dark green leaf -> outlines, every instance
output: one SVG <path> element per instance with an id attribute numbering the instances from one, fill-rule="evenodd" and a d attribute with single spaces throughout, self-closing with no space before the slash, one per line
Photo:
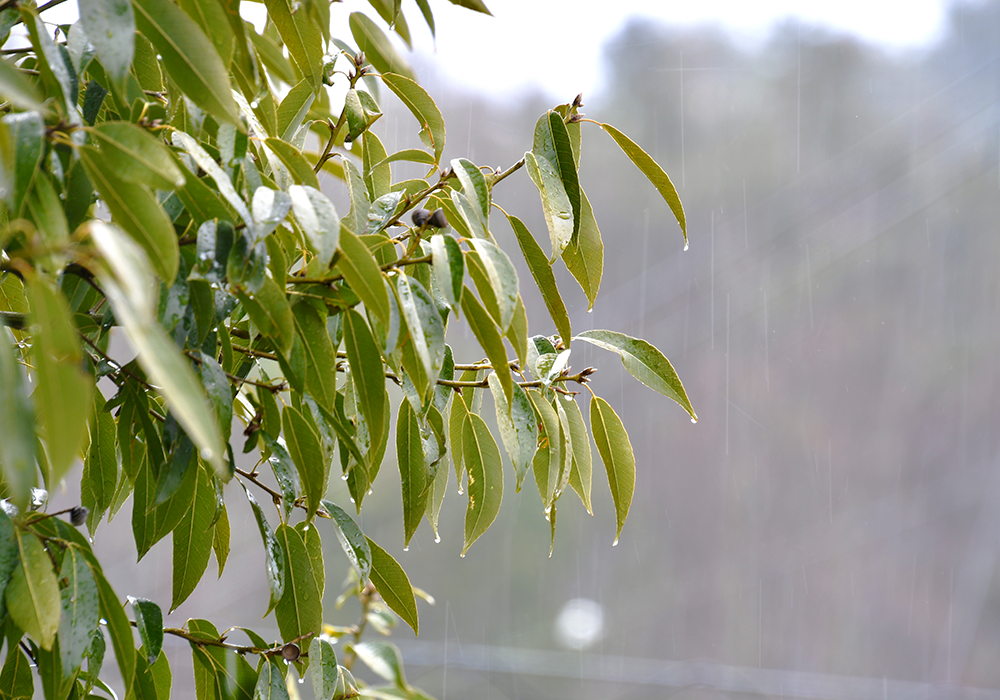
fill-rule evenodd
<path id="1" fill-rule="evenodd" d="M 600 286 L 603 270 L 604 246 L 598 226 L 588 199 L 581 189 L 581 224 L 577 240 L 569 244 L 562 253 L 562 257 L 568 269 L 580 285 L 589 300 L 588 310 L 592 309 Z"/>
<path id="2" fill-rule="evenodd" d="M 173 532 L 173 577 L 171 611 L 175 610 L 193 591 L 202 577 L 207 567 L 212 547 L 213 535 L 213 527 L 212 523 L 215 513 L 215 491 L 207 471 L 198 468 L 198 478 L 194 499 L 189 510 Z"/>
<path id="3" fill-rule="evenodd" d="M 427 475 L 418 419 L 409 401 L 403 401 L 400 405 L 396 427 L 396 451 L 401 480 L 404 532 L 404 545 L 408 546 L 410 540 L 422 520 L 426 506 L 427 492 Z"/>
<path id="4" fill-rule="evenodd" d="M 495 402 L 497 422 L 502 442 L 515 470 L 517 491 L 519 491 L 524 478 L 532 463 L 538 443 L 538 425 L 531 402 L 522 388 L 516 383 L 513 387 L 513 405 L 508 405 L 496 374 L 489 374 L 489 385 Z"/>
<path id="5" fill-rule="evenodd" d="M 285 406 L 282 413 L 282 425 L 287 447 L 293 461 L 296 465 L 306 501 L 309 520 L 314 516 L 326 491 L 330 466 L 325 459 L 319 438 L 310 421 L 298 410 L 291 406 Z"/>
<path id="6" fill-rule="evenodd" d="M 372 556 L 371 581 L 385 603 L 411 627 L 416 635 L 419 629 L 418 615 L 415 598 L 412 587 L 406 574 L 394 558 L 370 539 L 366 537 Z"/>
<path id="7" fill-rule="evenodd" d="M 439 288 L 452 309 L 457 311 L 460 303 L 461 295 L 464 284 L 464 256 L 458 243 L 453 237 L 440 234 L 432 236 L 430 241 L 432 253 L 434 274 Z"/>
<path id="8" fill-rule="evenodd" d="M 472 293 L 467 291 L 462 297 L 462 306 L 465 317 L 474 335 L 485 352 L 499 379 L 509 405 L 512 400 L 513 388 L 513 380 L 510 373 L 506 353 L 501 336 L 492 319 Z"/>
<path id="9" fill-rule="evenodd" d="M 306 12 L 300 11 L 293 12 L 293 3 L 288 0 L 265 0 L 269 18 L 274 24 L 289 53 L 303 75 L 315 91 L 319 88 L 323 78 L 323 40 L 319 29 Z"/>
<path id="10" fill-rule="evenodd" d="M 43 154 L 45 125 L 41 115 L 37 112 L 25 112 L 5 115 L 1 120 L 8 133 L 9 148 L 0 149 L 3 154 L 3 169 L 8 180 L 7 186 L 6 201 L 10 211 L 14 218 L 21 215 L 24 202 L 36 174 L 40 167 Z"/>
<path id="11" fill-rule="evenodd" d="M 387 401 L 385 386 L 385 376 L 377 345 L 363 317 L 353 308 L 343 314 L 344 332 L 344 343 L 355 389 L 359 409 L 368 427 L 371 446 L 379 444 L 385 429 L 382 419 Z"/>
<path id="12" fill-rule="evenodd" d="M 491 204 L 490 191 L 485 178 L 480 170 L 475 164 L 464 158 L 451 160 L 451 167 L 462 186 L 465 197 L 475 206 L 477 216 L 484 229 L 488 230 L 488 226 Z"/>
<path id="13" fill-rule="evenodd" d="M 282 638 L 286 642 L 310 633 L 319 633 L 322 623 L 322 593 L 317 586 L 317 581 L 310 558 L 301 534 L 288 525 L 282 524 L 277 528 L 276 537 L 283 552 L 286 577 L 283 595 L 275 610 L 275 615 Z"/>
<path id="14" fill-rule="evenodd" d="M 564 344 L 568 347 L 572 336 L 569 316 L 557 286 L 555 277 L 542 249 L 525 225 L 517 217 L 509 216 L 508 220 L 515 234 L 528 268 L 540 291 L 544 302 Z"/>
<path id="15" fill-rule="evenodd" d="M 544 157 L 536 157 L 531 151 L 524 155 L 529 176 L 539 191 L 544 215 L 552 246 L 552 253 L 549 258 L 550 262 L 554 261 L 570 243 L 573 237 L 574 227 L 573 208 L 559 174 L 554 165 Z"/>
<path id="16" fill-rule="evenodd" d="M 154 190 L 173 190 L 185 184 L 185 177 L 164 144 L 150 135 L 146 130 L 128 122 L 103 122 L 89 131 L 94 141 L 99 145 L 104 165 L 112 169 L 118 178 L 134 184 L 145 185 Z"/>
<path id="17" fill-rule="evenodd" d="M 350 231 L 342 226 L 340 238 L 340 248 L 343 254 L 337 266 L 354 293 L 361 299 L 368 311 L 376 316 L 384 326 L 389 323 L 389 300 L 379 267 L 368 248 L 361 240 Z"/>
<path id="18" fill-rule="evenodd" d="M 263 438 L 271 453 L 268 459 L 282 495 L 281 506 L 287 520 L 291 513 L 299 493 L 298 479 L 295 465 L 284 446 L 268 433 L 264 431 Z M 273 411 L 273 415 L 266 414 L 265 421 L 272 425 L 275 430 L 275 437 L 281 428 L 281 421 L 276 404 L 271 393 L 267 391 L 263 396 L 267 397 L 268 404 L 273 404 L 273 408 L 264 410 Z M 265 430 L 270 431 L 272 427 L 266 427 Z"/>
<path id="19" fill-rule="evenodd" d="M 254 700 L 288 700 L 289 694 L 281 670 L 275 657 L 263 659 L 258 680 L 254 690 Z"/>
<path id="20" fill-rule="evenodd" d="M 101 616 L 105 621 L 111 636 L 112 644 L 121 676 L 125 687 L 131 685 L 136 666 L 136 656 L 133 637 L 130 624 L 119 599 L 101 571 L 97 568 L 95 562 L 90 562 L 90 567 L 97 584 L 100 601 Z"/>
<path id="21" fill-rule="evenodd" d="M 332 700 L 336 691 L 340 677 L 335 648 L 331 642 L 322 637 L 315 637 L 310 641 L 309 650 L 310 673 L 316 700 Z"/>
<path id="22" fill-rule="evenodd" d="M 227 376 L 218 363 L 211 355 L 200 353 L 199 373 L 214 415 L 221 430 L 224 442 L 228 442 L 230 435 L 233 412 L 233 398 L 232 389 Z"/>
<path id="23" fill-rule="evenodd" d="M 445 339 L 444 325 L 433 299 L 423 286 L 416 279 L 404 274 L 399 274 L 396 279 L 396 285 L 401 313 L 406 323 L 414 351 L 422 364 L 427 378 L 431 383 L 439 374 L 444 357 Z M 418 391 L 422 388 L 418 384 Z"/>
<path id="24" fill-rule="evenodd" d="M 6 604 L 3 594 L 10 580 L 14 570 L 20 562 L 20 552 L 17 539 L 14 532 L 15 525 L 5 511 L 0 508 L 0 617 L 6 616 Z"/>
<path id="25" fill-rule="evenodd" d="M 382 74 L 391 73 L 397 73 L 413 81 L 414 77 L 412 70 L 405 60 L 396 50 L 390 41 L 374 22 L 366 16 L 359 12 L 352 12 L 349 17 L 349 22 L 352 34 L 359 48 L 375 68 Z"/>
<path id="26" fill-rule="evenodd" d="M 327 332 L 325 320 L 310 304 L 302 302 L 293 306 L 293 314 L 296 330 L 303 344 L 306 355 L 306 390 L 314 399 L 328 410 L 333 410 L 336 396 L 337 364 L 336 351 Z"/>
<path id="27" fill-rule="evenodd" d="M 174 146 L 182 149 L 191 156 L 198 168 L 205 171 L 215 182 L 217 192 L 209 188 L 199 188 L 192 183 L 192 178 L 187 176 L 187 187 L 190 195 L 200 203 L 199 209 L 205 209 L 206 204 L 216 212 L 209 212 L 205 218 L 216 216 L 220 218 L 229 218 L 228 214 L 224 215 L 218 212 L 218 204 L 211 201 L 217 193 L 237 212 L 251 231 L 255 231 L 256 223 L 244 200 L 237 192 L 229 176 L 201 146 L 193 137 L 181 131 L 174 131 L 171 138 Z M 205 191 L 195 192 L 200 189 Z"/>
<path id="28" fill-rule="evenodd" d="M 174 82 L 197 104 L 222 122 L 238 124 L 238 110 L 232 95 L 227 69 L 211 41 L 197 24 L 176 4 L 159 0 L 132 0 L 135 11 L 136 26 L 154 45 L 161 56 L 163 64 Z"/>
<path id="29" fill-rule="evenodd" d="M 0 422 L 4 427 L 5 437 L 0 442 L 0 467 L 2 467 L 4 480 L 14 504 L 23 510 L 27 505 L 31 489 L 36 483 L 34 417 L 25 374 L 14 355 L 15 342 L 9 330 L 0 326 Z"/>
<path id="30" fill-rule="evenodd" d="M 244 489 L 253 511 L 264 546 L 266 571 L 270 592 L 270 602 L 266 614 L 270 612 L 277 604 L 284 592 L 285 576 L 284 558 L 278 543 L 273 534 L 270 526 L 260 506 L 249 490 Z"/>
<path id="31" fill-rule="evenodd" d="M 598 451 L 605 466 L 616 512 L 617 529 L 614 543 L 617 544 L 620 533 L 628 514 L 635 486 L 635 462 L 632 447 L 622 422 L 612 408 L 605 400 L 595 396 L 591 399 L 590 414 L 591 428 Z"/>
<path id="32" fill-rule="evenodd" d="M 496 518 L 502 498 L 503 488 L 502 462 L 498 448 L 485 422 L 481 417 L 475 414 L 469 414 L 464 430 L 463 441 L 464 461 L 468 476 L 469 501 L 465 521 L 465 540 L 462 553 L 463 558 L 470 547 L 489 527 Z"/>
<path id="33" fill-rule="evenodd" d="M 656 188 L 671 209 L 683 233 L 686 250 L 687 241 L 686 219 L 683 207 L 675 188 L 667 174 L 663 170 L 650 156 L 627 136 L 614 127 L 608 124 L 600 124 L 601 128 L 610 135 L 630 159 Z"/>
<path id="34" fill-rule="evenodd" d="M 231 526 L 229 521 L 227 507 L 223 506 L 221 514 L 215 524 L 212 544 L 213 550 L 218 566 L 218 575 L 220 579 L 224 570 L 230 550 L 231 538 Z"/>
<path id="35" fill-rule="evenodd" d="M 96 582 L 82 555 L 77 552 L 75 548 L 69 546 L 64 553 L 59 578 L 67 583 L 60 592 L 61 600 L 61 617 L 58 631 L 60 659 L 64 677 L 71 677 L 81 665 L 85 652 L 89 649 L 93 635 L 98 626 L 99 618 L 99 597 Z"/>
<path id="36" fill-rule="evenodd" d="M 573 239 L 575 239 L 579 231 L 581 219 L 581 192 L 577 172 L 577 167 L 568 131 L 561 115 L 553 110 L 538 119 L 535 128 L 532 154 L 537 158 L 544 157 L 559 175 L 573 212 Z"/>
<path id="37" fill-rule="evenodd" d="M 353 565 L 357 570 L 362 581 L 366 581 L 369 577 L 372 566 L 372 554 L 367 540 L 355 522 L 343 509 L 331 502 L 324 500 L 322 503 L 333 519 L 336 533 L 339 543 Z"/>
<path id="38" fill-rule="evenodd" d="M 163 626 L 162 611 L 157 604 L 147 599 L 130 597 L 129 601 L 132 607 L 138 632 L 146 653 L 147 663 L 153 664 L 159 656 L 163 640 Z"/>
<path id="39" fill-rule="evenodd" d="M 480 239 L 471 239 L 469 243 L 479 255 L 479 261 L 487 277 L 498 307 L 499 314 L 498 323 L 502 333 L 506 333 L 513 318 L 518 301 L 518 295 L 519 283 L 516 271 L 508 256 L 492 242 Z"/>
<path id="40" fill-rule="evenodd" d="M 81 483 L 81 495 L 82 505 L 89 509 L 88 524 L 92 532 L 103 515 L 112 504 L 118 479 L 118 465 L 115 440 L 115 421 L 111 413 L 100 409 L 104 398 L 97 393 L 94 410 L 90 420 L 90 445 L 84 460 L 84 467 Z"/>
<path id="41" fill-rule="evenodd" d="M 259 331 L 274 342 L 280 351 L 287 353 L 291 348 L 295 329 L 292 311 L 283 290 L 273 279 L 266 277 L 258 291 L 252 295 L 236 291 L 236 295 Z"/>
<path id="42" fill-rule="evenodd" d="M 60 621 L 60 592 L 51 561 L 39 539 L 27 532 L 19 529 L 15 531 L 19 550 L 20 564 L 14 571 L 5 593 L 8 612 L 15 623 L 45 649 L 51 650 Z"/>
<path id="43" fill-rule="evenodd" d="M 32 666 L 20 647 L 9 648 L 0 676 L 0 686 L 5 690 L 5 696 L 11 700 L 31 700 L 34 695 L 34 683 L 32 671 Z"/>
<path id="44" fill-rule="evenodd" d="M 683 385 L 669 361 L 659 350 L 645 340 L 637 339 L 618 332 L 603 330 L 592 330 L 578 334 L 577 338 L 602 348 L 619 354 L 627 371 L 642 383 L 678 403 L 696 421 L 697 417 L 690 403 Z"/>

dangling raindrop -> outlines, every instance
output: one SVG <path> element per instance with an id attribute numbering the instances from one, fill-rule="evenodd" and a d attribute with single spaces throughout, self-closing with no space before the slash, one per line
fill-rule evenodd
<path id="1" fill-rule="evenodd" d="M 348 473 L 344 473 L 341 478 L 343 481 L 347 481 L 349 477 L 349 475 Z"/>
<path id="2" fill-rule="evenodd" d="M 685 252 L 689 250 L 689 245 L 686 241 L 683 250 Z"/>
<path id="3" fill-rule="evenodd" d="M 466 556 L 464 552 L 460 554 L 460 558 L 465 558 L 465 556 Z"/>
<path id="4" fill-rule="evenodd" d="M 617 546 L 619 542 L 619 538 L 615 537 L 617 538 L 615 539 L 612 546 Z"/>
<path id="5" fill-rule="evenodd" d="M 406 552 L 410 551 L 409 550 L 408 544 L 406 547 L 405 545 L 403 551 Z"/>
<path id="6" fill-rule="evenodd" d="M 698 419 L 693 417 L 692 416 L 691 421 L 694 425 L 695 424 L 698 422 Z"/>
<path id="7" fill-rule="evenodd" d="M 441 541 L 441 539 L 439 535 L 435 535 L 435 539 L 434 542 L 436 543 L 440 543 Z"/>

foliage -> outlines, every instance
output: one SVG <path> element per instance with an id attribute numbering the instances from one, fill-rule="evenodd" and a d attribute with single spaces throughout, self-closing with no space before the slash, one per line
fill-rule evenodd
<path id="1" fill-rule="evenodd" d="M 3 195 L 0 273 L 0 405 L 3 506 L 0 517 L 0 608 L 7 645 L 0 690 L 13 698 L 33 695 L 35 665 L 47 699 L 111 692 L 100 677 L 108 637 L 129 698 L 168 698 L 172 675 L 161 645 L 165 632 L 190 640 L 198 698 L 288 697 L 289 663 L 312 676 L 317 697 L 424 697 L 407 684 L 394 646 L 360 639 L 367 625 L 388 634 L 398 616 L 418 631 L 417 590 L 392 556 L 364 535 L 345 508 L 325 499 L 332 473 L 345 478 L 358 513 L 394 436 L 406 543 L 426 518 L 435 532 L 451 469 L 468 499 L 462 555 L 490 527 L 504 494 L 503 455 L 481 409 L 484 388 L 493 395 L 500 442 L 514 468 L 516 491 L 531 470 L 554 536 L 557 502 L 569 486 L 590 511 L 591 449 L 577 391 L 596 370 L 570 368 L 571 343 L 582 340 L 617 353 L 630 373 L 696 416 L 668 359 L 649 343 L 609 330 L 574 335 L 551 266 L 561 258 L 593 305 L 600 283 L 604 244 L 580 180 L 581 99 L 541 114 L 526 157 L 501 172 L 459 158 L 444 162 L 446 127 L 437 107 L 377 22 L 357 11 L 349 17 L 354 45 L 329 36 L 330 3 L 265 1 L 269 19 L 262 35 L 241 18 L 239 0 L 80 0 L 80 21 L 53 29 L 30 2 L 4 2 L 0 20 L 5 35 L 22 22 L 32 45 L 0 63 L 0 185 Z M 229 553 L 229 509 L 246 497 L 260 532 L 279 641 L 269 642 L 247 628 L 242 646 L 204 619 L 166 630 L 158 604 L 114 592 L 79 525 L 94 531 L 131 497 L 134 540 L 140 559 L 160 539 L 173 536 L 172 610 L 193 593 L 214 554 L 221 575 Z M 620 535 L 635 486 L 635 464 L 626 430 L 609 403 L 590 392 L 590 428 L 608 475 Z M 322 536 L 333 532 L 354 567 L 342 600 L 357 596 L 364 614 L 353 628 L 324 625 Z M 530 336 L 516 268 L 491 232 L 494 205 L 507 217 L 557 334 Z M 492 202 L 495 187 L 524 166 L 540 195 L 551 248 L 548 254 L 522 222 Z M 379 99 L 397 99 L 413 114 L 423 146 L 388 154 L 371 127 L 380 117 Z M 683 208 L 668 177 L 638 145 L 612 126 L 598 122 L 663 195 L 686 236 Z M 82 457 L 81 507 L 46 513 L 47 491 L 69 475 Z M 453 324 L 467 323 L 479 347 L 459 362 L 446 340 Z M 398 4 L 371 0 L 381 20 L 409 44 L 409 31 Z M 123 328 L 138 354 L 121 364 L 108 353 L 113 328 Z M 350 673 L 359 658 L 390 685 L 365 688 Z M 350 209 L 342 216 L 319 186 L 339 183 L 348 190 Z M 394 180 L 391 164 L 406 161 L 428 168 L 425 178 Z M 251 469 L 236 466 L 234 418 L 243 428 L 242 452 L 257 457 Z M 481 2 L 451 2 L 488 14 Z M 276 513 L 266 515 L 259 498 L 274 501 Z M 433 32 L 431 9 L 417 2 Z"/>

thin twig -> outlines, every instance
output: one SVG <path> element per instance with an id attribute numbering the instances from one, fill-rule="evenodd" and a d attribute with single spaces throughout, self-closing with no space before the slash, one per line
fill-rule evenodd
<path id="1" fill-rule="evenodd" d="M 519 161 L 497 175 L 493 180 L 491 186 L 494 186 L 504 179 L 524 166 L 525 162 L 525 158 L 523 156 Z"/>
<path id="2" fill-rule="evenodd" d="M 312 637 L 315 633 L 311 632 L 299 636 L 289 642 L 266 648 L 260 648 L 250 645 L 236 645 L 225 642 L 225 637 L 218 639 L 207 639 L 192 634 L 186 630 L 178 628 L 163 628 L 163 633 L 179 637 L 200 646 L 213 646 L 231 650 L 240 654 L 250 653 L 268 656 L 280 654 L 283 647 L 290 643 L 295 643 Z M 129 621 L 131 626 L 136 627 L 138 626 L 136 621 Z"/>
<path id="3" fill-rule="evenodd" d="M 237 383 L 237 386 L 244 384 L 248 384 L 266 389 L 272 393 L 279 393 L 287 389 L 287 385 L 284 381 L 276 385 L 245 378 L 223 371 L 227 378 L 232 382 Z M 204 361 L 194 353 L 194 351 L 189 350 L 184 352 L 191 360 L 200 365 Z"/>

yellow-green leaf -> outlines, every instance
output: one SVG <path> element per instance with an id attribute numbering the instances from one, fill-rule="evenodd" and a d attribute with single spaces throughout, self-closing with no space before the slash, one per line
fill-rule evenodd
<path id="1" fill-rule="evenodd" d="M 559 292 L 555 277 L 543 251 L 529 230 L 517 217 L 509 216 L 508 220 L 514 232 L 528 268 L 538 287 L 550 316 L 565 345 L 569 347 L 572 336 L 570 320 L 563 300 Z"/>
<path id="2" fill-rule="evenodd" d="M 16 625 L 30 636 L 44 649 L 51 650 L 59 626 L 61 610 L 59 588 L 51 560 L 37 537 L 19 528 L 15 530 L 20 556 L 20 564 L 14 571 L 5 593 L 8 612 Z"/>
<path id="3" fill-rule="evenodd" d="M 512 400 L 513 390 L 513 381 L 509 368 L 505 349 L 502 338 L 491 317 L 472 293 L 467 290 L 462 296 L 462 308 L 466 319 L 474 335 L 485 352 L 498 377 L 509 406 Z"/>
<path id="4" fill-rule="evenodd" d="M 598 450 L 606 469 L 610 488 L 616 512 L 617 531 L 614 544 L 617 544 L 623 526 L 628 514 L 635 486 L 635 462 L 632 447 L 622 422 L 610 405 L 605 400 L 595 396 L 591 399 L 590 412 L 591 428 Z"/>
<path id="5" fill-rule="evenodd" d="M 171 611 L 175 610 L 194 590 L 207 568 L 213 543 L 214 527 L 212 522 L 215 512 L 215 491 L 206 470 L 198 468 L 197 484 L 193 501 L 187 513 L 173 532 L 173 578 Z"/>
<path id="6" fill-rule="evenodd" d="M 395 559 L 369 538 L 365 537 L 372 555 L 372 562 L 370 580 L 386 604 L 412 628 L 416 635 L 419 630 L 419 623 L 415 597 L 412 586 L 405 572 Z"/>
<path id="7" fill-rule="evenodd" d="M 310 421 L 296 408 L 290 405 L 283 408 L 282 415 L 282 425 L 287 448 L 298 472 L 304 495 L 306 499 L 308 518 L 312 520 L 326 491 L 330 467 L 326 462 L 320 440 Z"/>
<path id="8" fill-rule="evenodd" d="M 359 48 L 375 68 L 382 74 L 391 73 L 401 74 L 412 81 L 415 77 L 411 68 L 398 52 L 383 32 L 371 19 L 359 12 L 352 12 L 349 18 L 349 22 L 352 34 Z"/>
<path id="9" fill-rule="evenodd" d="M 502 499 L 503 487 L 502 462 L 498 448 L 484 420 L 476 414 L 470 413 L 464 428 L 463 441 L 464 461 L 468 476 L 468 490 L 469 500 L 465 521 L 465 539 L 462 552 L 463 557 L 471 546 L 489 527 L 497 516 Z"/>
<path id="10" fill-rule="evenodd" d="M 314 90 L 318 89 L 322 81 L 323 63 L 323 40 L 319 28 L 306 12 L 299 8 L 295 12 L 292 0 L 265 0 L 269 18 L 274 24 L 289 53 L 303 75 L 307 79 Z"/>
<path id="11" fill-rule="evenodd" d="M 282 550 L 284 558 L 285 579 L 284 592 L 275 610 L 275 616 L 282 639 L 287 642 L 310 633 L 318 633 L 322 625 L 322 597 L 323 591 L 319 590 L 311 559 L 302 536 L 297 530 L 285 524 L 280 524 L 276 531 L 276 538 Z"/>

